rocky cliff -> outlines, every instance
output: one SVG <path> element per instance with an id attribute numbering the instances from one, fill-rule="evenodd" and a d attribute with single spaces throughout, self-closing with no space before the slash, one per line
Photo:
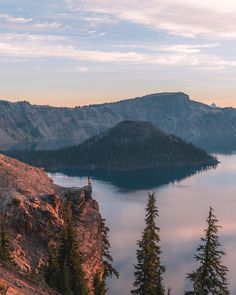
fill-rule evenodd
<path id="1" fill-rule="evenodd" d="M 5 101 L 0 101 L 0 148 L 3 149 L 55 149 L 67 146 L 79 144 L 92 136 L 104 131 L 122 121 L 131 120 L 149 121 L 161 129 L 168 133 L 173 134 L 202 147 L 212 150 L 216 150 L 226 148 L 236 148 L 236 109 L 230 108 L 213 108 L 205 104 L 191 100 L 188 95 L 181 93 L 161 93 L 125 100 L 119 102 L 73 108 L 58 108 L 47 106 L 42 106 L 32 105 L 27 102 L 12 103 Z"/>
<path id="2" fill-rule="evenodd" d="M 84 258 L 84 262 L 83 267 L 88 285 L 90 288 L 94 274 L 98 271 L 102 269 L 101 248 L 100 225 L 101 218 L 97 202 L 91 197 L 91 193 L 89 187 L 79 188 L 63 188 L 55 185 L 42 169 L 32 167 L 16 160 L 0 154 L 0 213 L 6 224 L 11 237 L 14 262 L 16 266 L 14 273 L 0 266 L 0 271 L 1 277 L 5 285 L 8 284 L 12 290 L 17 288 L 15 281 L 24 281 L 26 286 L 31 286 L 20 293 L 7 293 L 10 294 L 54 294 L 42 284 L 40 292 L 31 291 L 36 287 L 30 282 L 29 278 L 36 275 L 41 282 L 43 276 L 43 272 L 47 258 L 49 248 L 55 246 L 58 241 L 59 233 L 63 225 L 63 218 L 62 214 L 63 204 L 69 196 L 73 204 L 73 214 L 78 234 L 80 249 Z M 17 280 L 7 279 L 15 276 Z"/>
<path id="3" fill-rule="evenodd" d="M 3 295 L 60 295 L 55 291 L 49 288 L 45 283 L 39 276 L 31 275 L 25 273 L 21 271 L 14 269 L 16 268 L 5 266 L 7 265 L 0 264 L 0 294 Z"/>

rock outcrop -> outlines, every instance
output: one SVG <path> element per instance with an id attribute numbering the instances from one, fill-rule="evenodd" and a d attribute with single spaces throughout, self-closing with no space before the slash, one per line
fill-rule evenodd
<path id="1" fill-rule="evenodd" d="M 7 295 L 61 295 L 48 287 L 42 279 L 38 276 L 30 275 L 18 270 L 16 270 L 12 267 L 9 267 L 5 265 L 0 264 L 0 294 Z"/>
<path id="2" fill-rule="evenodd" d="M 11 158 L 4 156 L 0 154 L 0 213 L 6 224 L 12 241 L 13 257 L 16 264 L 16 269 L 25 276 L 34 274 L 43 279 L 43 272 L 47 258 L 49 248 L 55 246 L 58 241 L 59 233 L 63 225 L 63 205 L 68 196 L 72 200 L 74 221 L 76 225 L 81 252 L 84 258 L 84 262 L 83 267 L 88 285 L 91 289 L 92 280 L 95 273 L 103 268 L 101 253 L 101 247 L 100 224 L 101 218 L 97 202 L 91 196 L 91 192 L 90 187 L 78 188 L 65 188 L 55 185 L 42 169 L 30 166 Z M 28 291 L 23 294 L 52 294 L 50 291 L 30 293 Z M 10 286 L 12 282 L 8 282 Z"/>

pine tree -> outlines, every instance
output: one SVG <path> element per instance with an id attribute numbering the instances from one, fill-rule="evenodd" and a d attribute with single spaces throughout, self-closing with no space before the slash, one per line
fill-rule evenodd
<path id="1" fill-rule="evenodd" d="M 228 268 L 222 265 L 222 256 L 226 254 L 218 248 L 221 246 L 219 241 L 218 232 L 219 227 L 217 224 L 218 221 L 213 213 L 211 206 L 207 220 L 208 227 L 205 231 L 205 236 L 201 239 L 203 243 L 198 247 L 197 252 L 195 256 L 196 261 L 197 261 L 201 264 L 196 270 L 186 276 L 193 282 L 194 293 L 198 295 L 229 295 L 228 287 L 227 278 L 226 279 Z"/>
<path id="2" fill-rule="evenodd" d="M 46 283 L 51 286 L 51 287 L 56 289 L 58 285 L 59 267 L 57 259 L 57 255 L 56 255 L 51 251 L 50 251 L 48 259 L 48 264 L 45 275 Z"/>
<path id="3" fill-rule="evenodd" d="M 131 293 L 137 295 L 164 295 L 163 279 L 162 276 L 165 270 L 165 268 L 161 265 L 160 258 L 161 250 L 159 245 L 160 241 L 159 233 L 160 229 L 156 224 L 156 220 L 158 216 L 158 210 L 156 204 L 156 196 L 154 192 L 148 194 L 148 201 L 146 209 L 146 213 L 145 222 L 146 226 L 143 232 L 141 240 L 139 240 L 137 244 L 138 248 L 137 251 L 137 265 L 135 265 L 135 280 L 134 284 L 135 290 L 132 290 Z"/>
<path id="4" fill-rule="evenodd" d="M 75 229 L 73 225 L 72 216 L 72 203 L 69 201 L 67 201 L 65 206 L 64 219 L 64 228 L 62 234 L 61 240 L 61 244 L 59 250 L 59 263 L 61 271 L 62 277 L 62 283 L 64 280 L 64 288 L 66 287 L 71 294 L 76 295 L 87 295 L 88 291 L 84 280 L 84 276 L 82 268 L 82 259 L 79 250 L 78 241 Z"/>
<path id="5" fill-rule="evenodd" d="M 97 273 L 94 278 L 93 283 L 94 295 L 106 295 L 107 291 L 106 282 L 103 277 L 102 277 Z"/>
<path id="6" fill-rule="evenodd" d="M 107 292 L 107 288 L 106 281 L 107 277 L 112 277 L 114 274 L 118 279 L 119 275 L 119 274 L 117 270 L 113 267 L 113 259 L 110 253 L 110 249 L 111 245 L 110 244 L 108 235 L 109 233 L 109 229 L 106 225 L 106 220 L 102 219 L 100 224 L 100 228 L 102 247 L 102 256 L 104 269 L 102 274 L 97 273 L 94 278 L 93 285 L 95 295 L 105 295 Z"/>
<path id="7" fill-rule="evenodd" d="M 70 273 L 67 261 L 66 259 L 64 263 L 60 265 L 60 269 L 58 277 L 58 287 L 55 289 L 59 291 L 64 295 L 74 295 L 74 294 L 71 287 L 71 273 Z"/>
<path id="8" fill-rule="evenodd" d="M 61 235 L 60 239 L 59 248 L 56 255 L 53 259 L 49 255 L 49 263 L 46 275 L 47 282 L 53 287 L 57 290 L 63 294 L 68 295 L 88 295 L 88 290 L 84 278 L 84 274 L 82 268 L 82 259 L 80 254 L 79 249 L 78 241 L 72 218 L 72 203 L 68 200 L 65 205 L 64 214 L 64 226 Z M 53 268 L 55 271 L 53 274 Z"/>
<path id="9" fill-rule="evenodd" d="M 12 261 L 12 257 L 10 247 L 10 239 L 7 231 L 3 222 L 1 222 L 0 229 L 0 260 L 1 260 L 5 262 L 10 262 Z"/>
<path id="10" fill-rule="evenodd" d="M 119 277 L 119 273 L 118 272 L 113 266 L 113 259 L 110 253 L 110 249 L 111 245 L 110 244 L 108 235 L 109 233 L 109 229 L 106 225 L 105 221 L 107 220 L 103 219 L 101 221 L 100 227 L 101 225 L 101 233 L 102 249 L 102 253 L 104 268 L 104 274 L 103 276 L 105 280 L 108 277 L 112 277 L 114 274 L 117 278 Z"/>

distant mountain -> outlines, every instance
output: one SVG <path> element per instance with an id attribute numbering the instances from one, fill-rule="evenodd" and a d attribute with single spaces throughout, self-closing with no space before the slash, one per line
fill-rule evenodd
<path id="1" fill-rule="evenodd" d="M 31 105 L 30 103 L 26 102 L 11 103 L 6 101 L 0 101 L 0 149 L 5 150 L 13 148 L 14 149 L 28 149 L 32 150 L 37 149 L 55 149 L 80 143 L 92 136 L 111 127 L 121 120 L 115 113 L 110 110 L 103 110 L 101 113 L 89 107 L 79 108 L 61 108 L 46 106 Z"/>
<path id="2" fill-rule="evenodd" d="M 215 108 L 202 103 L 190 100 L 189 96 L 180 92 L 178 93 L 168 93 L 154 94 L 113 103 L 73 108 L 60 108 L 45 106 L 32 105 L 27 102 L 12 103 L 5 101 L 0 101 L 0 149 L 56 149 L 81 143 L 89 138 L 102 132 L 122 121 L 129 120 L 136 120 L 152 122 L 156 126 L 165 131 L 180 137 L 201 147 L 216 151 L 224 149 L 236 149 L 236 109 L 230 108 Z"/>
<path id="3" fill-rule="evenodd" d="M 119 170 L 125 171 L 152 168 L 193 166 L 200 166 L 215 165 L 219 162 L 204 151 L 191 144 L 185 142 L 179 138 L 167 134 L 156 127 L 152 123 L 136 121 L 124 121 L 100 135 L 93 137 L 84 143 L 77 146 L 54 151 L 28 152 L 24 153 L 18 152 L 9 154 L 26 162 L 37 166 L 41 166 L 49 170 L 74 169 L 96 169 Z"/>
<path id="4" fill-rule="evenodd" d="M 215 108 L 217 108 L 217 105 L 214 103 L 213 102 L 210 106 L 210 107 Z"/>

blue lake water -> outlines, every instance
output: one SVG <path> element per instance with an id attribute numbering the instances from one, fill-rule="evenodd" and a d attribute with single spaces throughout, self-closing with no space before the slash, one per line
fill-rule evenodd
<path id="1" fill-rule="evenodd" d="M 120 273 L 120 278 L 109 281 L 109 295 L 128 295 L 132 289 L 134 265 L 136 261 L 136 242 L 139 238 L 144 227 L 144 219 L 147 191 L 156 190 L 158 197 L 159 219 L 162 253 L 162 262 L 166 266 L 165 281 L 166 288 L 170 287 L 173 295 L 183 295 L 185 290 L 190 290 L 189 284 L 185 279 L 185 274 L 192 271 L 196 265 L 193 256 L 201 236 L 206 225 L 205 221 L 209 210 L 209 206 L 212 206 L 222 228 L 219 233 L 222 247 L 227 254 L 223 263 L 229 267 L 229 279 L 231 295 L 236 295 L 236 172 L 236 154 L 230 155 L 217 155 L 221 163 L 216 168 L 195 172 L 190 169 L 174 169 L 167 171 L 155 171 L 120 174 L 109 174 L 95 173 L 93 180 L 93 197 L 100 203 L 100 210 L 110 229 L 110 239 L 112 246 L 112 253 L 116 267 Z M 76 175 L 66 172 L 67 174 L 57 173 L 52 175 L 55 183 L 65 186 L 83 186 L 87 184 L 87 177 Z"/>

